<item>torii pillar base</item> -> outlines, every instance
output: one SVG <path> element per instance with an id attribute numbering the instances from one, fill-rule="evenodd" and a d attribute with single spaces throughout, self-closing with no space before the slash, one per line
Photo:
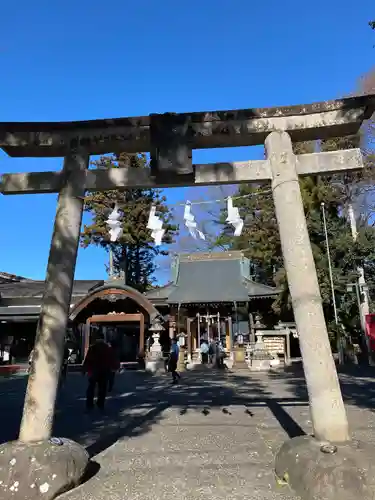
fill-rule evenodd
<path id="1" fill-rule="evenodd" d="M 276 458 L 275 471 L 279 484 L 287 484 L 298 495 L 304 500 L 352 500 L 356 499 L 371 500 L 375 499 L 375 453 L 373 447 L 361 442 L 353 441 L 338 444 L 321 442 L 310 436 L 300 436 L 287 441 L 281 448 Z"/>
<path id="2" fill-rule="evenodd" d="M 29 443 L 24 443 L 17 441 L 5 443 L 0 446 L 0 499 L 5 500 L 37 500 L 41 499 L 52 500 L 60 494 L 72 489 L 84 481 L 89 470 L 90 461 L 87 451 L 80 444 L 68 439 L 51 438 L 53 439 Z"/>

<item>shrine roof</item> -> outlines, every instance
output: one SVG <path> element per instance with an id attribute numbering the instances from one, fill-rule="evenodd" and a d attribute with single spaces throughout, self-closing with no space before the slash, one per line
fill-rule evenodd
<path id="1" fill-rule="evenodd" d="M 0 298 L 4 299 L 42 297 L 45 289 L 45 281 L 25 279 L 21 281 L 16 281 L 0 283 Z M 82 295 L 86 295 L 94 286 L 98 284 L 99 280 L 75 280 L 73 286 L 72 296 Z"/>
<path id="2" fill-rule="evenodd" d="M 159 301 L 163 301 L 167 300 L 170 294 L 176 289 L 176 285 L 172 282 L 170 282 L 163 286 L 155 288 L 146 292 L 145 295 L 147 298 L 153 302 L 157 303 Z"/>
<path id="3" fill-rule="evenodd" d="M 27 278 L 9 273 L 5 272 L 0 272 L 0 284 L 5 283 L 11 283 L 23 281 L 28 279 Z"/>
<path id="4" fill-rule="evenodd" d="M 167 303 L 172 304 L 246 302 L 256 298 L 269 298 L 274 297 L 279 293 L 277 289 L 258 283 L 244 276 L 243 259 L 241 252 L 221 252 L 217 254 L 193 254 L 189 259 L 187 255 L 180 257 L 175 284 L 167 298 Z"/>
<path id="5" fill-rule="evenodd" d="M 281 292 L 277 288 L 269 286 L 264 284 L 258 283 L 250 279 L 245 278 L 244 283 L 248 291 L 249 299 L 250 300 L 258 298 L 274 298 Z"/>

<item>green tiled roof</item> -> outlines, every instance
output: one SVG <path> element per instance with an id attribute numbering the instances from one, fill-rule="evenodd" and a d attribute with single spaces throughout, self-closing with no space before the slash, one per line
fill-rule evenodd
<path id="1" fill-rule="evenodd" d="M 258 298 L 272 298 L 279 293 L 277 289 L 255 282 L 246 276 L 246 270 L 249 270 L 249 261 L 243 258 L 241 252 L 223 252 L 215 254 L 211 253 L 186 255 L 183 254 L 177 257 L 175 264 L 175 281 L 163 287 L 150 291 L 145 295 L 152 301 L 164 301 L 169 304 L 175 304 L 243 302 Z"/>
<path id="2" fill-rule="evenodd" d="M 146 296 L 151 302 L 156 301 L 166 301 L 171 293 L 175 290 L 176 286 L 174 283 L 168 283 L 167 285 L 157 288 L 155 288 L 145 293 Z"/>
<path id="3" fill-rule="evenodd" d="M 213 260 L 209 261 L 202 261 L 180 262 L 178 272 L 176 288 L 168 298 L 168 303 L 175 304 L 179 304 L 217 302 L 243 302 L 248 301 L 248 291 L 245 285 L 244 285 L 238 260 L 228 260 L 218 261 Z"/>

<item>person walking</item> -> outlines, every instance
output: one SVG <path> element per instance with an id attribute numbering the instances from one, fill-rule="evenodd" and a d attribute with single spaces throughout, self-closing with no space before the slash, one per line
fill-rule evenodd
<path id="1" fill-rule="evenodd" d="M 214 362 L 215 350 L 215 345 L 213 339 L 210 339 L 208 345 L 209 346 L 208 355 L 209 364 L 211 364 L 211 366 Z"/>
<path id="2" fill-rule="evenodd" d="M 209 361 L 209 345 L 207 341 L 202 339 L 200 348 L 202 364 L 207 364 Z"/>
<path id="3" fill-rule="evenodd" d="M 94 407 L 94 401 L 95 391 L 97 387 L 97 398 L 96 405 L 100 410 L 104 410 L 106 396 L 107 394 L 109 381 L 111 376 L 111 372 L 115 363 L 113 351 L 110 346 L 106 343 L 102 334 L 99 334 L 95 343 L 90 346 L 89 348 L 82 367 L 83 373 L 88 375 L 88 386 L 86 394 L 86 409 L 89 413 Z"/>
<path id="4" fill-rule="evenodd" d="M 224 363 L 225 353 L 223 345 L 221 341 L 218 341 L 217 345 L 216 346 L 216 364 L 217 368 L 222 369 L 226 368 L 225 367 Z"/>
<path id="5" fill-rule="evenodd" d="M 171 350 L 168 363 L 168 370 L 171 372 L 172 376 L 173 383 L 177 383 L 179 381 L 181 377 L 180 375 L 177 371 L 177 366 L 179 355 L 179 346 L 177 342 L 177 339 L 173 339 L 172 342 L 171 346 Z"/>

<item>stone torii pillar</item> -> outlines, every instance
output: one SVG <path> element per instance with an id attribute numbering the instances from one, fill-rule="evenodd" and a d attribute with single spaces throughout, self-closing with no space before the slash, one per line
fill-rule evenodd
<path id="1" fill-rule="evenodd" d="M 0 445 L 0 481 L 4 488 L 2 498 L 35 498 L 41 494 L 47 499 L 52 499 L 62 491 L 66 491 L 79 484 L 87 469 L 89 458 L 87 451 L 80 445 L 70 440 L 51 437 L 56 396 L 59 383 L 76 261 L 84 204 L 85 178 L 90 156 L 84 151 L 72 151 L 64 160 L 56 214 L 47 268 L 47 273 L 43 300 L 38 323 L 32 364 L 28 382 L 20 431 L 19 440 Z M 13 490 L 15 483 L 19 488 Z"/>
<path id="2" fill-rule="evenodd" d="M 88 168 L 89 156 L 84 152 L 75 152 L 65 158 L 63 169 L 64 182 L 59 194 L 56 214 L 48 262 L 45 289 L 37 329 L 33 360 L 25 398 L 24 409 L 19 438 L 23 442 L 32 442 L 41 441 L 50 437 L 52 428 L 57 387 L 58 387 L 66 331 L 79 241 L 84 203 L 86 169 Z"/>
<path id="3" fill-rule="evenodd" d="M 320 290 L 305 217 L 297 170 L 297 159 L 293 152 L 291 139 L 285 131 L 272 132 L 266 139 L 265 144 L 267 156 L 272 172 L 272 187 L 276 216 L 279 228 L 283 256 L 299 339 L 310 403 L 314 434 L 317 439 L 336 442 L 346 442 L 349 438 L 348 424 L 325 321 Z"/>
<path id="4" fill-rule="evenodd" d="M 309 399 L 314 432 L 313 436 L 298 436 L 284 443 L 276 456 L 275 467 L 276 477 L 282 482 L 288 483 L 301 498 L 311 499 L 322 498 L 329 500 L 339 498 L 361 498 L 369 500 L 374 498 L 374 481 L 373 450 L 365 444 L 351 441 L 345 409 L 330 345 L 323 311 L 322 302 L 304 211 L 298 176 L 298 159 L 293 153 L 290 136 L 284 131 L 275 131 L 268 135 L 265 142 L 266 151 L 272 175 L 272 190 L 283 255 L 298 333 Z M 338 164 L 343 160 L 338 151 L 333 153 Z M 313 156 L 310 156 L 311 165 L 306 164 L 307 168 L 312 170 Z M 315 153 L 318 158 L 322 153 Z"/>

